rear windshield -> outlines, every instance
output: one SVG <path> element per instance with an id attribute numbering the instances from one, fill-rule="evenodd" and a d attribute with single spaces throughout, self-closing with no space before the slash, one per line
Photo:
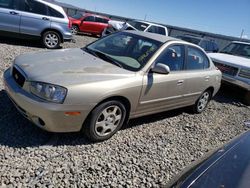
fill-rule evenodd
<path id="1" fill-rule="evenodd" d="M 134 21 L 128 21 L 127 23 L 134 27 L 135 28 L 140 31 L 143 31 L 150 25 L 142 22 Z"/>

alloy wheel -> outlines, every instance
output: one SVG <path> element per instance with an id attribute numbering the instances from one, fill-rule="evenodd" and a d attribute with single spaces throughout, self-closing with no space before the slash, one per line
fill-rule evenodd
<path id="1" fill-rule="evenodd" d="M 106 136 L 113 133 L 119 125 L 122 119 L 123 115 L 122 111 L 120 107 L 116 105 L 112 105 L 104 109 L 99 115 L 95 123 L 95 131 L 98 136 Z"/>

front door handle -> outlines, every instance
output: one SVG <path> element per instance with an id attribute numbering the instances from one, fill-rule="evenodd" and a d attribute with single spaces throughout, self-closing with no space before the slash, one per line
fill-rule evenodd
<path id="1" fill-rule="evenodd" d="M 184 80 L 178 80 L 177 85 L 182 85 L 184 82 Z"/>
<path id="2" fill-rule="evenodd" d="M 205 81 L 209 81 L 210 77 L 211 76 L 206 76 L 205 79 Z"/>
<path id="3" fill-rule="evenodd" d="M 14 11 L 10 11 L 9 13 L 13 15 L 18 15 L 18 13 Z"/>
<path id="4" fill-rule="evenodd" d="M 44 20 L 47 20 L 48 22 L 49 18 L 45 17 L 41 18 Z"/>

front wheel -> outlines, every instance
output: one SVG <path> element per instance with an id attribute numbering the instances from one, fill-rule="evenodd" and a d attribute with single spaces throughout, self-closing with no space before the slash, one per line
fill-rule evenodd
<path id="1" fill-rule="evenodd" d="M 84 128 L 84 133 L 90 140 L 95 141 L 103 141 L 108 139 L 114 135 L 122 126 L 124 122 L 127 112 L 127 111 L 125 107 L 121 102 L 117 101 L 110 101 L 103 103 L 96 107 L 91 113 L 88 119 L 85 123 Z"/>
<path id="2" fill-rule="evenodd" d="M 193 107 L 193 112 L 196 113 L 200 113 L 204 111 L 211 98 L 211 94 L 212 95 L 210 90 L 206 90 L 206 91 L 202 93 L 202 94 L 196 102 Z"/>
<path id="3" fill-rule="evenodd" d="M 61 43 L 61 39 L 58 33 L 54 31 L 48 31 L 44 33 L 42 37 L 43 44 L 46 48 L 51 49 L 55 49 L 59 48 L 59 47 Z"/>

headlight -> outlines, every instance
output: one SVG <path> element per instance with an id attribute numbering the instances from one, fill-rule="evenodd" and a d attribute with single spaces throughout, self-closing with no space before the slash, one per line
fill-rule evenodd
<path id="1" fill-rule="evenodd" d="M 30 89 L 31 93 L 45 100 L 52 102 L 59 103 L 63 103 L 63 102 L 65 98 L 67 93 L 67 89 L 63 87 L 51 84 L 39 82 L 31 82 L 30 87 Z"/>
<path id="2" fill-rule="evenodd" d="M 239 73 L 239 76 L 245 78 L 250 79 L 250 69 L 241 69 Z"/>

